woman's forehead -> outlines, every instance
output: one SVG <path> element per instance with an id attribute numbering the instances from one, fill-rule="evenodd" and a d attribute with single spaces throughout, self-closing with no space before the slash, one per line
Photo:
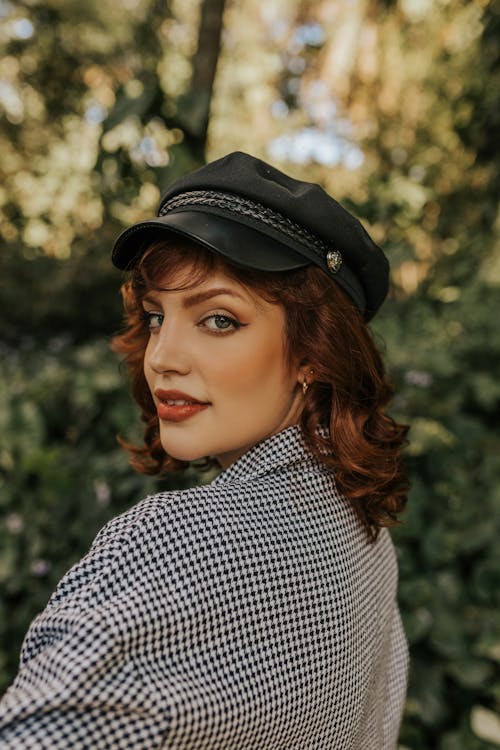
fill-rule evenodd
<path id="1" fill-rule="evenodd" d="M 173 266 L 156 275 L 153 282 L 160 288 L 167 290 L 192 290 L 205 287 L 223 282 L 226 286 L 243 287 L 243 284 L 217 264 L 212 267 L 207 267 L 206 264 L 187 259 L 185 262 L 177 263 Z"/>

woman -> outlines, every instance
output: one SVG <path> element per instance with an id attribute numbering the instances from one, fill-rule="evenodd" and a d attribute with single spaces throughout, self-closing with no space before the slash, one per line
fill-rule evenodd
<path id="1" fill-rule="evenodd" d="M 397 570 L 388 530 L 403 507 L 408 488 L 399 457 L 407 430 L 384 413 L 391 391 L 378 353 L 366 325 L 387 295 L 388 261 L 355 219 L 318 186 L 299 182 L 251 156 L 235 152 L 174 183 L 163 198 L 157 218 L 130 227 L 118 239 L 112 256 L 117 267 L 131 270 L 123 288 L 127 328 L 114 340 L 116 350 L 124 354 L 145 426 L 144 446 L 127 445 L 135 469 L 148 474 L 178 469 L 202 458 L 223 468 L 212 483 L 189 490 L 153 495 L 104 527 L 87 556 L 64 577 L 45 610 L 33 623 L 23 645 L 20 673 L 1 704 L 0 737 L 8 748 L 253 748 L 289 750 L 395 749 L 406 688 L 407 650 L 396 601 Z"/>

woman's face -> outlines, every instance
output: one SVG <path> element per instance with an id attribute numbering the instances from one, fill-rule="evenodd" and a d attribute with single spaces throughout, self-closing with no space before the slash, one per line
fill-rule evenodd
<path id="1" fill-rule="evenodd" d="M 174 458 L 188 461 L 210 456 L 215 456 L 224 469 L 256 443 L 288 426 L 297 422 L 301 410 L 303 369 L 287 364 L 285 357 L 285 313 L 282 307 L 268 302 L 221 271 L 215 271 L 195 287 L 174 291 L 150 291 L 143 302 L 150 332 L 144 363 L 144 373 L 158 412 L 161 442 L 165 451 Z M 173 277 L 169 274 L 168 287 L 183 286 L 191 269 L 183 268 Z"/>

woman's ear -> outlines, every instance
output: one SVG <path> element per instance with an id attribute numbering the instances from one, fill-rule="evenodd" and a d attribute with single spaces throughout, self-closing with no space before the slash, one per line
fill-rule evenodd
<path id="1" fill-rule="evenodd" d="M 314 381 L 314 369 L 309 365 L 304 365 L 299 368 L 297 377 L 298 383 L 302 386 L 304 395 L 306 394 L 309 387 Z"/>

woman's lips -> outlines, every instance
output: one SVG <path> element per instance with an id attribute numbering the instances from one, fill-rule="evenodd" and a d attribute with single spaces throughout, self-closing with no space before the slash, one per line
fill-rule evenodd
<path id="1" fill-rule="evenodd" d="M 157 412 L 160 419 L 168 421 L 177 422 L 183 421 L 205 409 L 210 405 L 208 402 L 201 402 L 187 394 L 179 391 L 169 390 L 157 389 L 154 394 L 158 400 L 157 407 Z"/>

